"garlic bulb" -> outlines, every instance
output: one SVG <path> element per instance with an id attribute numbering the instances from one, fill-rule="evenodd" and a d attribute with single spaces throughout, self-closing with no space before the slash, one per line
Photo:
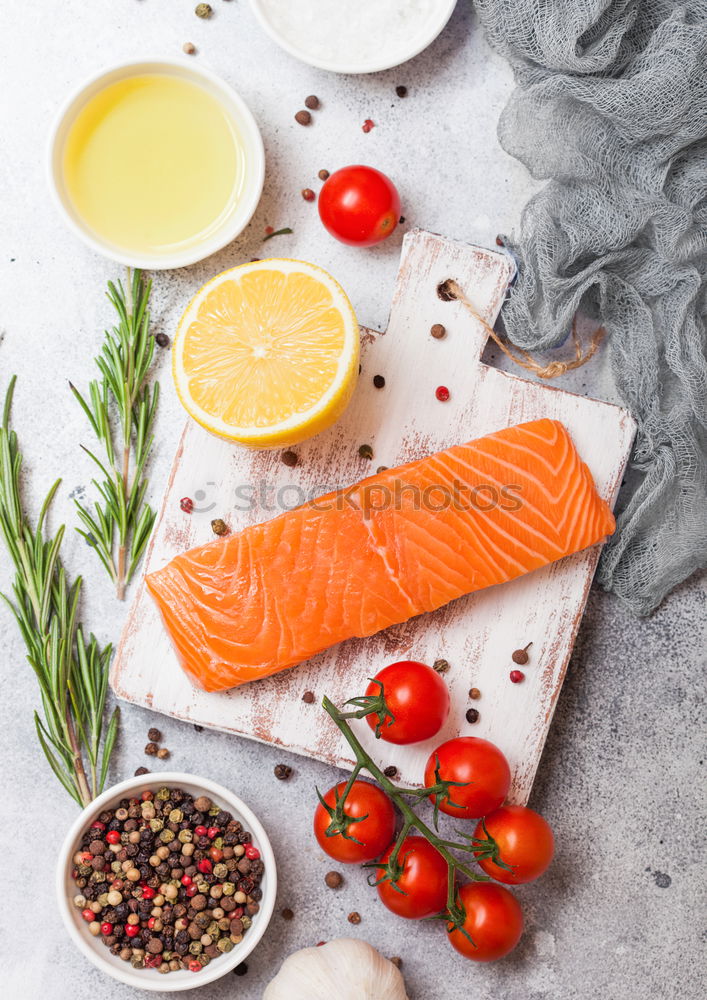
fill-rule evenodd
<path id="1" fill-rule="evenodd" d="M 397 967 L 366 942 L 354 939 L 336 939 L 318 947 L 307 948 L 294 953 L 285 960 L 278 973 L 265 990 L 262 1000 L 332 1000 L 334 996 L 338 1000 L 407 1000 L 403 978 Z"/>

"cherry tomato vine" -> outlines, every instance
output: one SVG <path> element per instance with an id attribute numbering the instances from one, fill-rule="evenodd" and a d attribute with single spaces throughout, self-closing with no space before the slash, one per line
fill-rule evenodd
<path id="1" fill-rule="evenodd" d="M 445 801 L 454 805 L 453 788 L 467 783 L 442 779 L 439 774 L 439 765 L 435 770 L 435 781 L 426 787 L 418 789 L 403 788 L 393 783 L 375 763 L 358 740 L 347 721 L 349 717 L 362 717 L 367 714 L 360 700 L 352 700 L 361 706 L 358 711 L 351 713 L 341 712 L 325 695 L 322 705 L 343 735 L 355 755 L 356 763 L 344 790 L 337 797 L 335 807 L 328 807 L 337 832 L 348 840 L 347 826 L 346 799 L 362 771 L 367 771 L 397 807 L 403 818 L 402 825 L 391 851 L 384 862 L 370 862 L 363 866 L 377 869 L 377 873 L 369 883 L 375 885 L 389 881 L 394 887 L 400 880 L 404 870 L 404 860 L 399 857 L 406 839 L 414 829 L 437 850 L 447 864 L 447 889 L 446 908 L 441 914 L 430 919 L 441 919 L 447 922 L 449 932 L 457 931 L 474 943 L 464 926 L 467 918 L 466 912 L 457 890 L 457 875 L 462 875 L 474 882 L 489 882 L 490 878 L 473 869 L 468 862 L 457 857 L 454 852 L 471 855 L 473 864 L 481 847 L 477 838 L 470 836 L 469 841 L 453 841 L 445 838 L 421 819 L 410 804 L 433 796 L 434 804 L 434 825 L 437 826 L 439 802 Z M 376 714 L 381 705 L 372 703 L 369 710 Z M 491 849 L 487 845 L 484 854 Z M 320 794 L 320 802 L 325 803 Z"/>

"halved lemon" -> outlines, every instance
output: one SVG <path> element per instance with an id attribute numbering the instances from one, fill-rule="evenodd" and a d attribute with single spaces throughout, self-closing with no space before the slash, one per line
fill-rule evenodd
<path id="1" fill-rule="evenodd" d="M 280 447 L 294 444 L 320 432 L 335 422 L 350 400 L 358 373 L 359 353 L 359 329 L 352 306 L 340 285 L 324 270 L 307 262 L 285 259 L 270 259 L 245 264 L 222 273 L 203 286 L 189 304 L 179 324 L 173 347 L 173 375 L 179 398 L 191 416 L 212 433 L 251 447 Z"/>

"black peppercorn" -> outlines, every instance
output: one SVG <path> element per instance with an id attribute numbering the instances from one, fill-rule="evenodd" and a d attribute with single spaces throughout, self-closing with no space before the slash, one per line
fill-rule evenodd
<path id="1" fill-rule="evenodd" d="M 382 375 L 376 374 L 373 379 L 373 383 L 376 388 L 383 388 L 385 385 L 385 379 Z"/>
<path id="2" fill-rule="evenodd" d="M 524 648 L 513 651 L 511 659 L 512 657 L 513 662 L 520 665 L 526 665 L 529 661 L 529 656 L 527 650 L 532 646 L 532 642 L 529 642 Z"/>
<path id="3" fill-rule="evenodd" d="M 277 779 L 281 780 L 285 780 L 289 779 L 292 773 L 292 769 L 290 766 L 283 764 L 277 764 L 274 769 L 274 774 Z"/>
<path id="4" fill-rule="evenodd" d="M 477 722 L 479 718 L 479 712 L 473 708 L 469 708 L 466 713 L 466 721 L 472 724 Z"/>

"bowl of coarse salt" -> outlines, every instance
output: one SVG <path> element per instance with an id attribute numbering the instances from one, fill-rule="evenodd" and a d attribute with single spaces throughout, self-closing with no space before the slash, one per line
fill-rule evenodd
<path id="1" fill-rule="evenodd" d="M 249 0 L 258 23 L 281 48 L 309 65 L 332 72 L 358 74 L 382 71 L 398 65 L 414 57 L 434 41 L 446 25 L 458 0 L 334 0 Z"/>

